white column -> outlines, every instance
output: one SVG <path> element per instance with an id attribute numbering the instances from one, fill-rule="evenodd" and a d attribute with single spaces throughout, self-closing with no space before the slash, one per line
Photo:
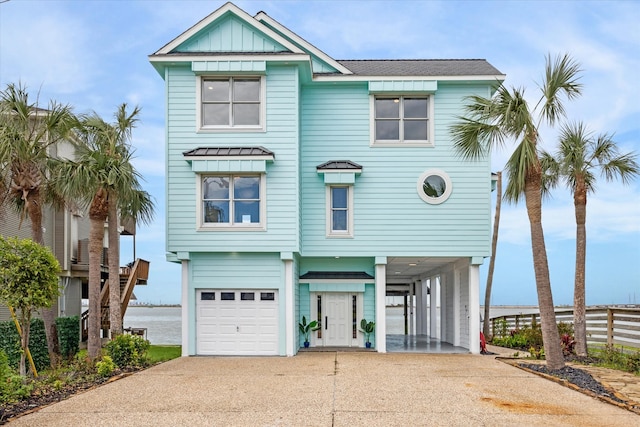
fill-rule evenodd
<path id="1" fill-rule="evenodd" d="M 296 323 L 294 319 L 295 314 L 294 299 L 293 261 L 291 260 L 284 260 L 285 274 L 285 349 L 287 357 L 295 355 L 295 335 L 294 324 Z"/>
<path id="2" fill-rule="evenodd" d="M 375 341 L 377 351 L 381 353 L 386 353 L 386 264 L 375 264 L 375 296 L 376 318 Z"/>
<path id="3" fill-rule="evenodd" d="M 427 306 L 429 298 L 428 291 L 428 279 L 421 279 L 419 283 L 421 288 L 421 302 L 420 300 L 422 315 L 419 327 L 420 329 L 419 334 L 425 335 L 429 335 L 428 322 L 429 315 L 427 311 Z"/>
<path id="4" fill-rule="evenodd" d="M 453 273 L 454 278 L 453 299 L 453 346 L 460 346 L 460 317 L 462 301 L 460 299 L 460 270 L 456 268 Z"/>
<path id="5" fill-rule="evenodd" d="M 189 313 L 190 305 L 188 287 L 189 289 L 189 260 L 182 260 L 181 267 L 181 324 L 182 344 L 181 355 L 184 357 L 189 355 Z M 194 298 L 194 307 L 192 307 L 194 314 L 196 310 Z"/>
<path id="6" fill-rule="evenodd" d="M 434 276 L 430 280 L 430 321 L 431 319 L 430 332 L 431 338 L 437 339 L 439 338 L 438 323 L 438 310 L 439 300 L 438 283 Z"/>
<path id="7" fill-rule="evenodd" d="M 448 297 L 446 275 L 440 273 L 436 279 L 439 284 L 440 294 L 440 326 L 439 331 L 441 340 L 446 341 L 448 336 L 447 334 L 448 324 L 447 326 L 448 306 Z"/>
<path id="8" fill-rule="evenodd" d="M 480 280 L 479 275 L 479 265 L 470 265 L 469 270 L 469 344 L 470 348 L 469 349 L 472 354 L 480 354 L 480 327 L 479 296 L 479 284 Z"/>
<path id="9" fill-rule="evenodd" d="M 413 316 L 411 317 L 412 321 L 412 327 L 410 333 L 414 333 L 418 335 L 422 333 L 421 325 L 423 313 L 422 298 L 422 286 L 421 281 L 417 281 L 412 284 L 412 288 L 416 289 L 415 290 L 415 331 L 413 325 Z"/>

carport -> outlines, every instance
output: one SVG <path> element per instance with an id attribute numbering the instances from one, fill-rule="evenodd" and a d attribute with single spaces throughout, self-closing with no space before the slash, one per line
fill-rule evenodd
<path id="1" fill-rule="evenodd" d="M 479 353 L 479 347 L 479 301 L 478 264 L 470 263 L 470 258 L 434 257 L 388 257 L 385 269 L 385 306 L 388 296 L 401 300 L 401 305 L 391 308 L 385 307 L 384 326 L 385 336 L 385 346 L 384 350 L 379 347 L 379 351 L 394 352 L 439 353 Z M 478 331 L 478 334 L 470 334 L 469 331 Z"/>

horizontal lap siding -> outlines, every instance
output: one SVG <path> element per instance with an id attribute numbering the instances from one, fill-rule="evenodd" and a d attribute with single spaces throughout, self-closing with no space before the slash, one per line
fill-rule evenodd
<path id="1" fill-rule="evenodd" d="M 283 282 L 282 273 L 282 262 L 277 254 L 244 253 L 240 254 L 222 254 L 210 253 L 208 254 L 193 254 L 190 262 L 191 270 L 191 284 L 193 288 L 213 288 L 217 289 L 228 288 L 243 289 L 247 288 L 282 289 Z"/>
<path id="2" fill-rule="evenodd" d="M 453 151 L 449 128 L 456 116 L 464 114 L 460 107 L 464 97 L 474 93 L 486 95 L 486 86 L 450 85 L 441 82 L 434 98 L 435 122 L 435 146 L 415 148 L 395 147 L 370 147 L 369 132 L 370 126 L 369 95 L 365 84 L 335 85 L 320 85 L 304 87 L 302 105 L 302 197 L 304 233 L 303 253 L 308 256 L 337 255 L 373 255 L 384 253 L 389 255 L 458 256 L 489 256 L 490 232 L 490 169 L 488 160 L 464 163 Z M 325 237 L 325 186 L 322 175 L 316 173 L 316 166 L 329 160 L 351 160 L 363 166 L 362 174 L 356 177 L 354 189 L 354 239 L 329 239 Z M 445 170 L 453 182 L 453 193 L 447 201 L 440 205 L 430 205 L 422 201 L 417 194 L 416 183 L 422 172 L 432 168 Z"/>
<path id="3" fill-rule="evenodd" d="M 296 251 L 298 247 L 298 188 L 297 184 L 298 166 L 298 91 L 297 70 L 293 67 L 268 67 L 266 81 L 266 132 L 204 133 L 196 133 L 196 76 L 187 68 L 172 68 L 167 78 L 168 92 L 168 144 L 167 237 L 168 251 L 209 252 L 243 251 L 262 252 Z M 275 153 L 275 162 L 267 162 L 266 185 L 267 231 L 197 231 L 196 207 L 200 197 L 196 193 L 196 175 L 182 153 L 187 150 L 203 146 L 263 146 Z"/>

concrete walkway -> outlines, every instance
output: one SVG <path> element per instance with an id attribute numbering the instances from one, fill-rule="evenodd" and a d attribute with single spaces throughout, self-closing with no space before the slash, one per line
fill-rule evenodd
<path id="1" fill-rule="evenodd" d="M 12 421 L 10 426 L 194 426 L 454 426 L 623 426 L 640 425 L 640 416 L 509 365 L 489 356 L 430 354 L 394 354 L 336 352 L 332 353 L 302 353 L 292 358 L 270 357 L 201 357 L 179 358 L 91 390 Z"/>

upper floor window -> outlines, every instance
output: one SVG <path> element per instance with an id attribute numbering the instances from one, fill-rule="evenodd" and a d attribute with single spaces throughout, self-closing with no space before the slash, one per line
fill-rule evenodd
<path id="1" fill-rule="evenodd" d="M 375 96 L 373 103 L 374 118 L 373 122 L 374 144 L 395 143 L 404 143 L 425 144 L 432 143 L 431 138 L 432 133 L 430 119 L 431 113 L 430 98 L 426 96 Z"/>
<path id="2" fill-rule="evenodd" d="M 261 195 L 265 193 L 262 187 L 264 179 L 259 175 L 218 175 L 202 177 L 201 185 L 202 201 L 202 226 L 225 227 L 259 227 L 263 225 L 264 209 L 264 201 Z"/>
<path id="3" fill-rule="evenodd" d="M 200 98 L 201 103 L 200 116 L 201 129 L 261 129 L 263 120 L 263 83 L 260 77 L 201 77 Z"/>
<path id="4" fill-rule="evenodd" d="M 352 187 L 348 186 L 328 186 L 327 226 L 327 235 L 334 237 L 353 237 L 353 204 Z"/>

